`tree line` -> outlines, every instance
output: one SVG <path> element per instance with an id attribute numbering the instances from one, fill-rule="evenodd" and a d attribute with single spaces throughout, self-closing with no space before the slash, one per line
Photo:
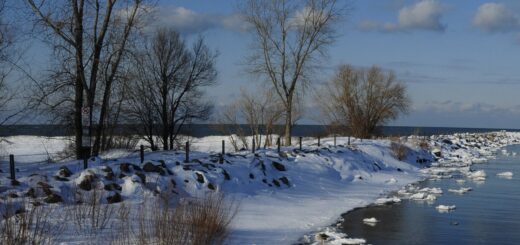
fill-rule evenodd
<path id="1" fill-rule="evenodd" d="M 55 1 L 23 0 L 23 7 L 30 17 L 34 28 L 52 51 L 51 69 L 37 79 L 31 77 L 31 92 L 24 109 L 2 114 L 4 123 L 24 112 L 44 112 L 52 116 L 52 121 L 68 126 L 74 134 L 74 156 L 96 155 L 115 146 L 118 139 L 113 132 L 116 125 L 126 123 L 137 125 L 132 134 L 144 138 L 153 150 L 160 149 L 169 150 L 181 147 L 181 128 L 191 122 L 209 120 L 215 104 L 205 99 L 205 90 L 217 83 L 217 52 L 209 47 L 203 36 L 193 39 L 187 39 L 172 27 L 150 27 L 150 8 L 154 2 L 143 0 L 59 0 Z M 316 89 L 317 74 L 327 60 L 327 51 L 337 39 L 339 24 L 344 21 L 349 8 L 342 1 L 334 0 L 247 0 L 240 3 L 237 10 L 247 25 L 247 30 L 252 39 L 252 48 L 245 62 L 248 72 L 263 84 L 252 91 L 243 89 L 235 101 L 215 116 L 220 124 L 237 125 L 245 122 L 249 127 L 249 132 L 240 133 L 232 141 L 234 148 L 248 147 L 244 134 L 253 134 L 259 147 L 272 145 L 274 133 L 284 134 L 284 143 L 290 146 L 292 127 L 304 113 L 304 98 L 312 92 L 319 103 L 323 121 L 341 132 L 360 137 L 369 137 L 376 133 L 378 127 L 408 110 L 410 104 L 404 84 L 398 81 L 395 75 L 375 66 L 368 69 L 342 65 L 326 85 Z M 12 58 L 13 42 L 8 38 L 14 30 L 0 22 L 0 113 L 7 108 L 11 99 L 8 95 L 8 76 L 4 75 L 16 63 Z M 0 21 L 4 19 L 5 0 L 0 3 Z M 275 125 L 284 124 L 284 132 L 274 132 Z"/>

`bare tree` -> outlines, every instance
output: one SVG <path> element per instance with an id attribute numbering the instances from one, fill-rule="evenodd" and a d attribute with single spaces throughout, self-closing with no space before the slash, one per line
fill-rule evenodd
<path id="1" fill-rule="evenodd" d="M 91 153 L 97 155 L 101 146 L 101 135 L 104 130 L 106 119 L 111 97 L 112 87 L 117 78 L 121 61 L 124 57 L 128 40 L 138 18 L 138 13 L 143 4 L 143 0 L 60 0 L 56 1 L 34 0 L 24 0 L 32 12 L 36 22 L 44 28 L 51 38 L 55 52 L 61 55 L 61 63 L 63 70 L 54 75 L 60 78 L 55 80 L 62 85 L 54 84 L 53 89 L 49 90 L 47 86 L 38 85 L 45 97 L 38 101 L 46 100 L 48 96 L 56 92 L 63 93 L 65 89 L 73 94 L 72 98 L 68 96 L 52 106 L 73 102 L 73 108 L 68 115 L 72 117 L 74 127 L 76 154 L 78 158 L 82 155 L 82 140 L 84 136 L 82 118 L 82 107 L 90 108 L 89 122 L 91 126 L 93 120 L 97 119 L 96 135 Z M 92 129 L 90 127 L 88 134 L 93 135 Z"/>
<path id="2" fill-rule="evenodd" d="M 236 101 L 226 107 L 217 120 L 222 126 L 221 131 L 230 135 L 230 141 L 236 151 L 242 148 L 248 149 L 250 146 L 246 136 L 251 135 L 255 141 L 257 149 L 262 146 L 267 147 L 273 145 L 273 134 L 277 132 L 275 126 L 282 120 L 284 109 L 279 107 L 279 100 L 272 90 L 264 90 L 258 89 L 253 93 L 242 89 L 240 96 Z M 241 126 L 241 122 L 245 122 L 247 126 L 247 130 Z M 230 125 L 235 131 L 229 130 Z M 262 138 L 265 134 L 265 139 Z"/>
<path id="3" fill-rule="evenodd" d="M 396 118 L 402 113 L 406 113 L 410 105 L 410 101 L 406 93 L 406 86 L 398 81 L 393 72 L 384 72 L 381 68 L 374 66 L 369 69 L 356 69 L 348 65 L 342 65 L 338 69 L 333 79 L 318 93 L 317 100 L 321 102 L 322 112 L 327 119 L 329 124 L 341 128 L 348 129 L 355 137 L 366 138 L 376 133 L 378 127 L 384 125 L 389 121 Z"/>
<path id="4" fill-rule="evenodd" d="M 162 28 L 156 31 L 152 39 L 145 42 L 145 47 L 141 50 L 136 52 L 134 81 L 129 90 L 132 95 L 130 101 L 131 115 L 142 124 L 142 131 L 153 148 L 155 148 L 154 136 L 158 135 L 164 150 L 173 149 L 180 131 L 184 125 L 195 120 L 204 120 L 208 118 L 212 108 L 211 104 L 203 99 L 203 88 L 214 85 L 216 80 L 217 73 L 215 67 L 216 54 L 207 47 L 203 38 L 197 39 L 190 48 L 175 30 Z"/>
<path id="5" fill-rule="evenodd" d="M 253 36 L 253 53 L 248 62 L 251 68 L 251 72 L 264 78 L 272 84 L 274 90 L 279 97 L 285 110 L 285 143 L 291 145 L 291 131 L 293 123 L 293 111 L 295 95 L 300 88 L 301 92 L 310 81 L 309 77 L 319 58 L 324 56 L 327 47 L 334 42 L 336 35 L 336 30 L 334 26 L 340 19 L 344 8 L 339 5 L 337 0 L 249 0 L 241 9 L 247 23 L 252 27 L 251 32 Z"/>

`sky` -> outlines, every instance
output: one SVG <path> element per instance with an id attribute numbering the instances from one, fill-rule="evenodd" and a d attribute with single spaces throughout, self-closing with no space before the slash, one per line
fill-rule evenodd
<path id="1" fill-rule="evenodd" d="M 477 0 L 339 0 L 343 3 L 348 3 L 349 9 L 343 21 L 337 27 L 339 38 L 328 50 L 328 57 L 322 61 L 322 74 L 318 74 L 310 92 L 331 77 L 335 68 L 341 64 L 350 64 L 359 67 L 379 66 L 386 69 L 395 71 L 399 80 L 406 84 L 413 104 L 411 111 L 391 123 L 392 125 L 409 126 L 511 128 L 520 128 L 520 0 L 489 1 Z M 157 23 L 175 27 L 188 39 L 201 35 L 205 37 L 208 45 L 219 52 L 217 61 L 218 85 L 208 90 L 207 94 L 218 108 L 230 103 L 238 94 L 241 87 L 250 88 L 269 85 L 257 81 L 246 73 L 244 61 L 250 54 L 251 37 L 244 29 L 244 24 L 236 11 L 239 1 L 225 0 L 160 0 L 156 7 Z M 315 103 L 310 95 L 306 99 L 307 115 L 298 123 L 305 124 L 318 123 Z"/>

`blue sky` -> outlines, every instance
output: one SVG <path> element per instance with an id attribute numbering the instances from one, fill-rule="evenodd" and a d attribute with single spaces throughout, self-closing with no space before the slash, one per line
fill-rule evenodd
<path id="1" fill-rule="evenodd" d="M 410 114 L 395 121 L 393 125 L 520 128 L 520 115 L 520 13 L 520 1 L 494 1 L 474 0 L 468 1 L 428 0 L 416 1 L 394 0 L 350 0 L 351 9 L 344 22 L 337 27 L 341 36 L 334 46 L 330 47 L 328 59 L 321 65 L 326 68 L 318 78 L 317 84 L 328 79 L 334 67 L 343 62 L 362 67 L 375 65 L 394 70 L 400 79 L 407 84 L 413 103 L 413 108 Z M 236 2 L 232 1 L 173 0 L 159 2 L 165 23 L 176 26 L 189 36 L 201 32 L 205 35 L 210 46 L 218 50 L 219 85 L 208 93 L 220 105 L 225 105 L 239 92 L 239 88 L 260 85 L 244 73 L 243 59 L 248 55 L 249 36 L 240 30 L 239 18 L 234 19 Z M 313 115 L 308 115 L 301 123 L 312 123 Z M 308 98 L 306 106 L 313 108 L 313 101 Z"/>
<path id="2" fill-rule="evenodd" d="M 338 27 L 339 39 L 329 50 L 329 57 L 321 63 L 323 74 L 317 75 L 316 86 L 330 78 L 334 68 L 339 64 L 346 63 L 361 67 L 375 65 L 395 71 L 399 79 L 408 85 L 413 107 L 409 115 L 401 117 L 391 124 L 407 126 L 430 126 L 520 128 L 520 41 L 520 0 L 489 1 L 476 0 L 350 0 L 351 9 L 343 22 Z M 205 36 L 208 44 L 220 53 L 217 61 L 219 85 L 209 90 L 207 94 L 216 102 L 217 107 L 227 105 L 239 92 L 241 87 L 268 86 L 254 80 L 245 73 L 244 60 L 249 53 L 250 36 L 243 30 L 243 24 L 236 13 L 238 1 L 224 0 L 163 0 L 158 2 L 157 21 L 164 25 L 174 26 L 189 38 L 201 34 Z M 316 123 L 311 112 L 299 123 Z M 315 105 L 309 95 L 306 103 L 310 112 Z"/>

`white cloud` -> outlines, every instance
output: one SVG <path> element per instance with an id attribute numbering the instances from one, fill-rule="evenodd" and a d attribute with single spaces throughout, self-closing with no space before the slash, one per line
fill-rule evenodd
<path id="1" fill-rule="evenodd" d="M 165 26 L 173 27 L 182 33 L 199 33 L 210 29 L 221 28 L 234 31 L 243 31 L 247 28 L 242 19 L 238 14 L 218 15 L 195 12 L 195 11 L 183 7 L 171 6 L 159 6 L 154 9 L 150 22 L 150 27 Z"/>
<path id="2" fill-rule="evenodd" d="M 518 17 L 510 10 L 503 4 L 495 3 L 485 3 L 480 6 L 477 11 L 473 19 L 473 25 L 478 28 L 486 32 L 492 33 L 503 32 L 510 32 L 520 30 L 520 21 Z"/>
<path id="3" fill-rule="evenodd" d="M 444 31 L 446 27 L 441 21 L 442 16 L 446 10 L 438 0 L 421 0 L 410 6 L 405 6 L 400 9 L 398 14 L 396 23 L 380 23 L 372 21 L 364 21 L 360 23 L 359 28 L 360 30 L 369 31 L 378 31 L 391 32 L 402 31 L 423 30 L 440 32 Z"/>

